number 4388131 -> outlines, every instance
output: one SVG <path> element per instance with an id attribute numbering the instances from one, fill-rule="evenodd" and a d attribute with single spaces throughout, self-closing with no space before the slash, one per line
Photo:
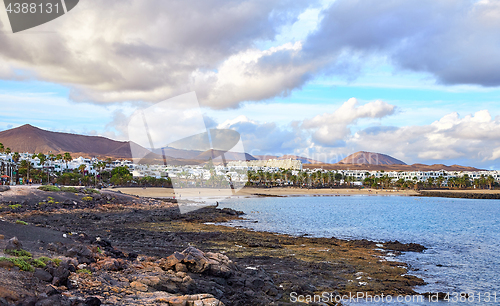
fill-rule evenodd
<path id="1" fill-rule="evenodd" d="M 9 14 L 13 13 L 18 14 L 24 14 L 45 13 L 49 14 L 54 13 L 58 14 L 60 9 L 58 3 L 54 4 L 50 3 L 9 3 L 6 9 Z"/>

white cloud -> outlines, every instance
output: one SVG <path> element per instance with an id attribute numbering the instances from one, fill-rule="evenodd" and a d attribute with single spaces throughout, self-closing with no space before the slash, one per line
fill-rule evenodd
<path id="1" fill-rule="evenodd" d="M 379 100 L 359 106 L 357 99 L 351 98 L 333 113 L 326 113 L 304 121 L 302 125 L 303 129 L 313 130 L 312 137 L 313 141 L 321 145 L 334 145 L 339 141 L 345 140 L 343 139 L 351 133 L 349 126 L 357 122 L 358 119 L 365 118 L 382 118 L 393 114 L 395 110 L 395 106 Z"/>
<path id="2" fill-rule="evenodd" d="M 409 162 L 443 162 L 455 159 L 460 159 L 478 162 L 491 161 L 499 159 L 500 137 L 498 131 L 500 127 L 500 118 L 492 118 L 488 110 L 481 110 L 472 115 L 460 117 L 458 113 L 451 113 L 445 116 L 429 125 L 415 126 L 407 126 L 377 131 L 373 134 L 369 131 L 361 131 L 355 134 L 348 142 L 360 149 L 385 152 Z"/>
<path id="3" fill-rule="evenodd" d="M 232 0 L 180 1 L 176 2 L 159 0 L 124 0 L 116 1 L 89 0 L 81 2 L 70 12 L 62 17 L 33 29 L 14 34 L 6 32 L 7 26 L 0 24 L 0 78 L 14 77 L 13 71 L 23 70 L 31 76 L 41 80 L 63 84 L 71 88 L 71 98 L 80 101 L 104 102 L 141 101 L 160 101 L 196 89 L 202 104 L 216 108 L 233 107 L 243 100 L 262 99 L 295 88 L 298 84 L 293 79 L 277 82 L 261 90 L 258 86 L 264 84 L 256 78 L 269 78 L 264 71 L 268 65 L 259 68 L 255 62 L 238 62 L 242 55 L 254 53 L 254 46 L 257 41 L 273 40 L 283 27 L 294 23 L 310 3 L 288 0 L 283 1 L 273 0 L 241 1 Z M 222 71 L 214 82 L 207 71 L 218 70 Z M 245 91 L 241 86 L 243 81 L 249 81 L 253 88 Z M 239 74 L 239 83 L 233 84 L 227 79 Z M 223 93 L 224 88 L 234 86 L 227 96 Z M 289 69 L 283 66 L 283 73 L 288 73 Z M 235 69 L 249 69 L 237 73 Z M 274 91 L 269 88 L 273 85 L 277 87 Z M 202 74 L 205 78 L 194 78 Z M 256 74 L 246 78 L 245 74 Z M 267 51 L 273 53 L 285 50 Z M 238 93 L 241 88 L 246 93 Z"/>

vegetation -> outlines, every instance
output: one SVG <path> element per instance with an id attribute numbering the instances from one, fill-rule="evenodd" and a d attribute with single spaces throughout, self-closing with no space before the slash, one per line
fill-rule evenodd
<path id="1" fill-rule="evenodd" d="M 10 258 L 6 257 L 0 257 L 0 261 L 6 261 L 10 262 L 15 266 L 19 267 L 23 271 L 27 271 L 32 272 L 34 271 L 34 267 L 45 268 L 48 263 L 51 262 L 58 266 L 60 265 L 62 259 L 51 259 L 47 257 L 41 257 L 37 259 L 32 258 L 32 254 L 26 251 L 22 250 L 17 252 L 10 251 L 5 253 L 7 254 L 15 256 Z"/>
<path id="2" fill-rule="evenodd" d="M 32 257 L 32 254 L 30 252 L 20 249 L 22 250 L 5 250 L 4 253 L 10 255 L 18 257 Z"/>
<path id="3" fill-rule="evenodd" d="M 21 204 L 12 204 L 7 206 L 13 210 L 21 207 Z"/>
<path id="4" fill-rule="evenodd" d="M 284 186 L 307 188 L 319 188 L 352 187 L 357 180 L 365 187 L 380 189 L 388 188 L 405 189 L 441 188 L 447 179 L 442 176 L 436 178 L 430 177 L 427 181 L 423 182 L 419 181 L 417 177 L 408 180 L 402 179 L 397 179 L 390 177 L 381 170 L 378 175 L 371 175 L 367 172 L 363 181 L 360 180 L 355 177 L 346 175 L 335 171 L 300 171 L 294 175 L 291 170 L 283 170 L 273 173 L 260 171 L 249 171 L 247 186 L 263 187 Z M 456 177 L 449 178 L 447 187 L 454 188 L 469 188 L 490 189 L 497 184 L 492 176 L 481 176 L 480 178 L 472 179 L 466 174 L 461 176 L 459 172 Z"/>
<path id="5" fill-rule="evenodd" d="M 92 275 L 92 272 L 90 270 L 86 269 L 81 269 L 77 271 L 77 273 L 81 273 L 85 274 Z"/>
<path id="6" fill-rule="evenodd" d="M 11 262 L 15 266 L 19 267 L 20 270 L 25 271 L 33 272 L 34 270 L 30 263 L 31 259 L 31 258 L 22 257 L 18 258 L 12 258 L 0 257 L 0 262 L 2 261 L 6 261 Z"/>
<path id="7" fill-rule="evenodd" d="M 43 191 L 54 192 L 61 191 L 61 189 L 56 186 L 46 185 L 38 187 L 38 189 Z"/>
<path id="8" fill-rule="evenodd" d="M 78 189 L 74 187 L 60 187 L 60 190 L 64 192 L 74 193 L 78 193 Z"/>
<path id="9" fill-rule="evenodd" d="M 20 220 L 16 220 L 15 224 L 16 223 L 17 224 L 24 225 L 28 225 L 28 223 L 24 221 Z"/>

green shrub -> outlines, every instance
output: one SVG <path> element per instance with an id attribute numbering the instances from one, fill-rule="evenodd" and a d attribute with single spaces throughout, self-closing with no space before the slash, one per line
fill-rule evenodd
<path id="1" fill-rule="evenodd" d="M 53 261 L 48 257 L 43 256 L 39 258 L 38 259 L 38 260 L 46 264 L 51 261 Z"/>
<path id="2" fill-rule="evenodd" d="M 76 272 L 78 273 L 84 273 L 90 275 L 92 275 L 92 272 L 90 270 L 86 269 L 81 269 Z"/>
<path id="3" fill-rule="evenodd" d="M 16 220 L 16 222 L 14 223 L 24 225 L 28 225 L 28 223 L 24 221 L 20 220 Z"/>
<path id="4" fill-rule="evenodd" d="M 15 266 L 19 267 L 22 271 L 25 271 L 34 272 L 34 269 L 29 262 L 31 258 L 27 257 L 13 258 L 0 257 L 0 261 L 7 261 L 12 262 Z"/>
<path id="5" fill-rule="evenodd" d="M 95 194 L 100 194 L 100 191 L 97 190 L 92 188 L 87 188 L 89 189 L 85 189 L 85 193 L 90 194 L 94 193 Z"/>
<path id="6" fill-rule="evenodd" d="M 60 190 L 64 192 L 77 193 L 78 193 L 78 189 L 74 187 L 60 187 Z"/>
<path id="7" fill-rule="evenodd" d="M 62 260 L 58 258 L 55 258 L 51 260 L 56 266 L 59 266 L 61 264 Z"/>
<path id="8" fill-rule="evenodd" d="M 46 267 L 46 263 L 39 259 L 36 259 L 32 260 L 32 262 L 33 266 L 41 268 L 45 268 Z"/>
<path id="9" fill-rule="evenodd" d="M 42 186 L 38 187 L 39 190 L 46 191 L 54 192 L 61 191 L 59 187 L 50 185 L 44 185 L 46 186 Z"/>
<path id="10" fill-rule="evenodd" d="M 21 207 L 21 204 L 12 204 L 7 206 L 12 209 L 13 209 L 13 210 Z"/>
<path id="11" fill-rule="evenodd" d="M 5 250 L 4 252 L 7 254 L 18 257 L 26 257 L 31 258 L 32 256 L 33 255 L 29 252 L 21 249 L 22 250 Z"/>
<path id="12" fill-rule="evenodd" d="M 83 197 L 82 200 L 87 201 L 91 201 L 94 199 L 90 196 L 85 196 L 87 197 Z"/>

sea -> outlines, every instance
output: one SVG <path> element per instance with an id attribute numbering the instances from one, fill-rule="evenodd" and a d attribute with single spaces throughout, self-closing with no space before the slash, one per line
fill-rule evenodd
<path id="1" fill-rule="evenodd" d="M 487 200 L 396 196 L 352 196 L 300 196 L 278 197 L 238 198 L 221 201 L 220 207 L 228 207 L 245 212 L 245 220 L 229 222 L 225 225 L 293 235 L 308 235 L 312 237 L 333 237 L 347 239 L 365 239 L 382 242 L 398 240 L 403 243 L 419 243 L 429 248 L 422 253 L 406 252 L 394 259 L 407 263 L 410 268 L 408 273 L 424 279 L 427 285 L 415 287 L 417 292 L 450 292 L 449 300 L 437 302 L 427 300 L 396 301 L 378 300 L 378 304 L 417 305 L 438 305 L 445 304 L 468 305 L 500 305 L 500 200 Z M 370 305 L 376 302 L 361 299 L 354 302 L 345 300 L 343 305 Z"/>

